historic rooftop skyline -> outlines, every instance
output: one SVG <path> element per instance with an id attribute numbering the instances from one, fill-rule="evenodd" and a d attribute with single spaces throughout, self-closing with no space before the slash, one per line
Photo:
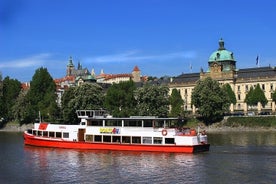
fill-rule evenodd
<path id="1" fill-rule="evenodd" d="M 106 74 L 129 73 L 137 64 L 143 75 L 155 76 L 159 77 L 165 75 L 176 76 L 182 73 L 199 72 L 202 67 L 205 72 L 208 68 L 208 59 L 213 52 L 218 49 L 218 42 L 221 37 L 224 41 L 226 49 L 234 53 L 238 68 L 250 68 L 257 67 L 255 58 L 259 55 L 259 66 L 276 66 L 275 41 L 276 26 L 274 19 L 276 15 L 274 9 L 276 2 L 271 0 L 258 1 L 256 0 L 250 1 L 250 6 L 244 2 L 234 0 L 230 2 L 219 0 L 206 1 L 158 0 L 105 0 L 82 1 L 70 0 L 49 1 L 45 0 L 38 1 L 32 0 L 1 0 L 0 5 L 0 71 L 4 77 L 9 76 L 24 82 L 30 81 L 36 69 L 43 66 L 47 68 L 53 78 L 60 78 L 66 75 L 65 71 L 69 56 L 73 56 L 75 66 L 79 62 L 90 70 L 93 68 L 98 75 L 102 68 Z"/>

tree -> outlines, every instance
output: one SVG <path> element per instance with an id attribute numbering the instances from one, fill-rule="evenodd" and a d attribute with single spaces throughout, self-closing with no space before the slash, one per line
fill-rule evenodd
<path id="1" fill-rule="evenodd" d="M 83 110 L 94 109 L 99 109 L 103 108 L 103 106 L 104 96 L 102 91 L 102 87 L 95 83 L 85 83 L 81 85 L 76 87 L 72 87 L 66 90 L 63 95 L 61 100 L 62 102 L 63 121 L 68 124 L 73 124 L 77 123 L 76 110 L 80 110 L 85 109 Z"/>
<path id="2" fill-rule="evenodd" d="M 143 116 L 153 116 L 166 117 L 168 116 L 169 106 L 169 100 L 168 91 L 169 91 L 168 87 L 164 86 L 158 86 L 154 85 L 150 86 L 146 85 L 141 88 L 137 88 L 134 93 L 135 94 L 135 98 L 137 101 L 137 110 L 138 115 Z"/>
<path id="3" fill-rule="evenodd" d="M 18 80 L 14 79 L 10 79 L 9 77 L 5 77 L 5 78 L 3 81 L 3 85 L 2 92 L 3 96 L 2 103 L 1 105 L 3 109 L 2 110 L 3 115 L 7 122 L 15 118 L 12 112 L 12 108 L 16 102 L 16 98 L 17 98 L 21 90 L 21 84 Z"/>
<path id="4" fill-rule="evenodd" d="M 38 116 L 38 114 L 40 111 L 42 119 L 46 121 L 55 121 L 58 117 L 58 113 L 59 111 L 56 100 L 57 98 L 55 91 L 56 93 L 56 87 L 53 79 L 48 72 L 46 68 L 40 67 L 42 68 L 40 68 L 36 70 L 31 82 L 30 83 L 30 88 L 27 94 L 28 101 L 31 103 L 30 109 L 31 107 L 30 112 L 36 112 L 29 118 L 35 120 Z"/>
<path id="5" fill-rule="evenodd" d="M 222 89 L 217 81 L 213 80 L 209 77 L 206 78 L 206 79 L 198 81 L 193 91 L 192 96 L 192 104 L 198 109 L 198 113 L 202 116 L 204 122 L 208 124 L 219 120 L 223 117 L 223 113 L 229 109 L 230 101 L 225 91 L 223 90 Z"/>
<path id="6" fill-rule="evenodd" d="M 276 102 L 276 91 L 274 91 L 274 93 L 272 95 L 272 101 Z"/>
<path id="7" fill-rule="evenodd" d="M 170 103 L 171 107 L 170 116 L 175 117 L 179 116 L 183 116 L 184 115 L 183 106 L 184 101 L 181 96 L 180 91 L 174 88 L 172 91 L 171 96 L 169 98 Z"/>
<path id="8" fill-rule="evenodd" d="M 222 88 L 227 94 L 228 98 L 229 96 L 230 102 L 231 103 L 235 105 L 237 101 L 236 98 L 235 94 L 230 85 L 228 83 L 224 85 L 223 84 Z"/>
<path id="9" fill-rule="evenodd" d="M 134 97 L 134 91 L 136 88 L 135 83 L 132 81 L 127 81 L 125 82 L 121 82 L 117 84 L 113 84 L 107 91 L 104 104 L 105 108 L 113 115 L 117 117 L 127 117 L 131 115 L 135 115 L 136 113 L 135 109 L 136 111 L 135 105 L 136 107 L 136 101 Z"/>
<path id="10" fill-rule="evenodd" d="M 255 90 L 252 86 L 246 96 L 245 101 L 249 106 L 256 106 L 258 103 L 259 102 L 261 103 L 263 107 L 267 104 L 268 100 L 266 98 L 264 93 L 262 89 L 261 89 L 259 84 L 257 84 L 257 87 L 256 85 Z"/>
<path id="11" fill-rule="evenodd" d="M 253 95 L 254 97 L 255 102 L 257 105 L 259 101 L 264 108 L 265 106 L 268 102 L 267 98 L 265 96 L 264 92 L 261 88 L 259 84 L 257 84 L 256 89 L 255 87 Z"/>

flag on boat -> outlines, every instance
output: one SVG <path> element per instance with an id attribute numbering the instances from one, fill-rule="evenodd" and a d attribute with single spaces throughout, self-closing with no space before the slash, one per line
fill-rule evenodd
<path id="1" fill-rule="evenodd" d="M 259 56 L 257 55 L 256 61 L 256 65 L 260 64 L 259 63 Z"/>

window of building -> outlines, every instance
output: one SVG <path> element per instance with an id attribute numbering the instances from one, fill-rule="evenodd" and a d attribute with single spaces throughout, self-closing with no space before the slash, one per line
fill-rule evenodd
<path id="1" fill-rule="evenodd" d="M 239 92 L 240 90 L 240 86 L 237 86 L 238 90 Z"/>
<path id="2" fill-rule="evenodd" d="M 273 90 L 273 84 L 270 84 L 270 89 Z"/>
<path id="3" fill-rule="evenodd" d="M 249 90 L 248 85 L 245 85 L 245 90 L 248 91 Z"/>
<path id="4" fill-rule="evenodd" d="M 265 84 L 262 84 L 262 90 L 265 90 Z"/>
<path id="5" fill-rule="evenodd" d="M 241 97 L 239 93 L 238 96 L 238 100 L 241 100 Z"/>

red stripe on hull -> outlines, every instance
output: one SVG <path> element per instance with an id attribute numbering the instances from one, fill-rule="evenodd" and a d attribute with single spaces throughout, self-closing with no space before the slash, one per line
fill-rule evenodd
<path id="1" fill-rule="evenodd" d="M 65 141 L 57 139 L 46 139 L 35 137 L 35 136 L 24 133 L 24 141 L 25 145 L 37 146 L 42 147 L 64 148 L 71 149 L 83 149 L 90 150 L 88 149 L 95 150 L 107 150 L 128 151 L 141 151 L 162 152 L 183 153 L 193 153 L 198 152 L 209 151 L 209 148 L 210 144 L 206 144 L 190 146 L 167 145 L 153 145 L 133 144 L 129 144 L 107 143 L 95 143 L 85 142 Z"/>

